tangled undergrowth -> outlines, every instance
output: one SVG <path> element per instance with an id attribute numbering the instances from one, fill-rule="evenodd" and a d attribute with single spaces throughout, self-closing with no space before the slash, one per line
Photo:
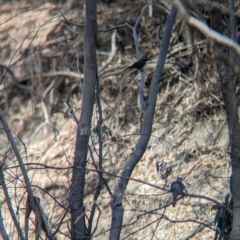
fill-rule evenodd
<path id="1" fill-rule="evenodd" d="M 41 197 L 53 228 L 58 225 L 65 207 L 71 178 L 71 168 L 73 161 L 76 124 L 69 108 L 70 105 L 78 119 L 81 109 L 81 98 L 83 79 L 83 30 L 84 12 L 83 3 L 68 2 L 55 5 L 51 3 L 40 4 L 21 1 L 3 4 L 0 19 L 1 28 L 0 33 L 1 63 L 11 68 L 20 83 L 15 83 L 9 74 L 1 72 L 2 80 L 0 87 L 0 105 L 3 109 L 23 157 L 37 195 Z M 216 71 L 210 43 L 202 34 L 188 27 L 179 17 L 175 23 L 167 58 L 159 87 L 159 91 L 151 138 L 144 156 L 133 173 L 133 177 L 168 188 L 170 183 L 180 176 L 184 177 L 186 188 L 190 193 L 205 195 L 221 201 L 228 191 L 229 173 L 228 138 L 226 122 L 218 77 Z M 138 102 L 139 73 L 135 71 L 121 72 L 124 68 L 136 60 L 135 49 L 131 29 L 126 26 L 122 26 L 113 30 L 108 29 L 125 23 L 134 24 L 146 1 L 118 1 L 108 4 L 100 2 L 98 6 L 98 57 L 101 101 L 103 114 L 103 140 L 104 172 L 119 174 L 126 160 L 139 137 L 142 114 Z M 205 200 L 194 198 L 182 198 L 175 208 L 169 207 L 164 211 L 165 205 L 170 203 L 170 195 L 138 182 L 133 181 L 128 185 L 125 203 L 124 227 L 121 239 L 131 238 L 158 239 L 183 239 L 188 233 L 197 229 L 209 240 L 214 234 L 214 215 L 211 211 L 212 204 Z M 142 54 L 150 56 L 152 60 L 145 70 L 147 80 L 145 86 L 148 95 L 149 80 L 156 64 L 160 43 L 156 37 L 157 27 L 160 26 L 159 37 L 163 36 L 167 15 L 171 6 L 170 2 L 158 0 L 143 18 L 138 29 L 138 36 Z M 8 142 L 1 129 L 1 154 L 7 154 L 8 167 L 6 178 L 9 184 L 19 178 L 11 193 L 15 200 L 16 207 L 23 210 L 25 202 L 21 198 L 24 188 L 21 175 L 13 154 L 10 150 Z M 94 239 L 107 239 L 110 223 L 110 197 L 107 191 L 103 189 L 104 193 L 98 203 L 100 217 Z M 97 174 L 88 170 L 86 177 L 86 214 L 90 214 L 89 210 L 92 204 L 92 194 L 96 186 Z M 98 138 L 97 133 L 97 110 L 95 110 L 92 125 L 92 133 L 90 142 L 95 160 L 97 161 Z M 57 238 L 64 239 L 69 233 L 67 229 L 69 218 L 65 218 Z M 117 178 L 106 176 L 110 187 L 113 192 Z M 89 156 L 88 169 L 93 169 L 95 164 Z M 30 163 L 44 164 L 57 167 L 53 169 Z M 205 227 L 197 228 L 202 222 L 206 222 Z M 8 212 L 3 204 L 3 216 Z M 20 196 L 16 189 L 23 189 Z M 158 173 L 155 165 L 161 166 Z M 207 21 L 207 11 L 203 17 Z M 14 224 L 10 220 L 9 227 Z"/>

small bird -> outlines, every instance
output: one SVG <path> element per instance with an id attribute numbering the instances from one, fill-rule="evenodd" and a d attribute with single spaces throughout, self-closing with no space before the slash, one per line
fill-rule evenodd
<path id="1" fill-rule="evenodd" d="M 183 191 L 185 188 L 184 184 L 182 182 L 182 178 L 180 177 L 178 177 L 176 181 L 171 184 L 171 190 L 173 197 L 173 199 L 172 206 L 175 207 L 177 199 L 177 197 L 178 195 L 183 193 Z"/>
<path id="2" fill-rule="evenodd" d="M 145 57 L 141 58 L 141 59 L 134 63 L 130 66 L 123 70 L 124 71 L 128 70 L 126 69 L 134 68 L 138 70 L 142 70 L 147 63 L 150 59 L 151 58 Z"/>

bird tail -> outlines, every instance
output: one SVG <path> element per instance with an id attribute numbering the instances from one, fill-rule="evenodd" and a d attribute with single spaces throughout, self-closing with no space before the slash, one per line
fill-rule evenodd
<path id="1" fill-rule="evenodd" d="M 129 69 L 131 67 L 128 67 L 124 69 L 123 72 Z"/>
<path id="2" fill-rule="evenodd" d="M 173 191 L 173 195 L 172 193 L 173 197 L 173 199 L 172 206 L 175 207 L 177 199 L 177 192 L 175 191 Z"/>

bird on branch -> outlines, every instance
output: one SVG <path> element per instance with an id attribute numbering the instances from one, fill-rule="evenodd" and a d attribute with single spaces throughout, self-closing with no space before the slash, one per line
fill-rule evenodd
<path id="1" fill-rule="evenodd" d="M 138 70 L 142 70 L 144 68 L 148 61 L 150 61 L 150 58 L 146 57 L 144 57 L 142 58 L 136 62 L 134 63 L 130 66 L 123 70 L 124 71 L 128 70 L 129 69 L 134 68 Z"/>
<path id="2" fill-rule="evenodd" d="M 183 179 L 180 177 L 178 177 L 176 181 L 171 184 L 171 190 L 173 197 L 173 199 L 172 206 L 175 207 L 177 199 L 177 196 L 183 193 L 183 191 L 185 188 L 184 184 L 182 182 Z"/>

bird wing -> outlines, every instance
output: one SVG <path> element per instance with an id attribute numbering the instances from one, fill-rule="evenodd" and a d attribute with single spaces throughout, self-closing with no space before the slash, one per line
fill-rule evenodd
<path id="1" fill-rule="evenodd" d="M 184 186 L 182 182 L 180 181 L 175 181 L 177 182 L 173 182 L 171 185 L 171 190 L 172 192 L 175 191 L 178 193 L 176 194 L 181 194 L 183 191 L 185 187 Z"/>

